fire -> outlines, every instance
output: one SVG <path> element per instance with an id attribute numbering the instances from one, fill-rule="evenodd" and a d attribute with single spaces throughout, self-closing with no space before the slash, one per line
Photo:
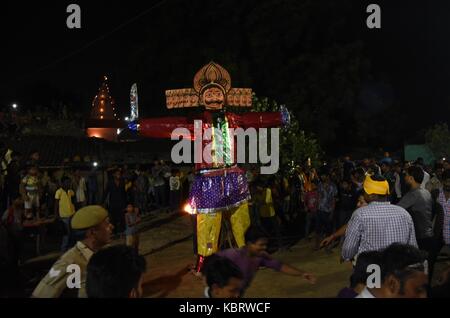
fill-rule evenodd
<path id="1" fill-rule="evenodd" d="M 183 208 L 183 212 L 184 211 L 187 213 L 192 214 L 190 215 L 196 214 L 194 209 L 193 209 L 189 203 L 186 203 Z"/>

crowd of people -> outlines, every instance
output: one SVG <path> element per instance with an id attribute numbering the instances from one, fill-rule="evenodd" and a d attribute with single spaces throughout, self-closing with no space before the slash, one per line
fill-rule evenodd
<path id="1" fill-rule="evenodd" d="M 26 242 L 36 240 L 41 231 L 50 231 L 61 239 L 60 249 L 63 253 L 71 249 L 79 239 L 80 233 L 71 226 L 71 221 L 76 211 L 88 206 L 100 205 L 107 208 L 114 230 L 115 238 L 125 238 L 126 244 L 138 250 L 139 244 L 138 224 L 141 223 L 142 217 L 179 211 L 184 197 L 188 196 L 189 184 L 193 179 L 191 170 L 171 167 L 162 160 L 156 160 L 147 166 L 136 165 L 132 167 L 112 165 L 107 167 L 89 166 L 64 163 L 59 167 L 43 167 L 38 150 L 33 150 L 25 155 L 1 144 L 0 203 L 1 264 L 7 268 L 9 272 L 17 272 L 21 264 L 32 255 L 25 248 Z M 16 275 L 5 275 L 11 277 Z"/>
<path id="2" fill-rule="evenodd" d="M 387 152 L 382 160 L 366 159 L 353 163 L 347 155 L 340 161 L 315 169 L 309 166 L 303 167 L 298 166 L 293 170 L 270 177 L 248 175 L 252 188 L 252 224 L 261 230 L 265 240 L 258 243 L 266 247 L 268 238 L 279 247 L 283 245 L 280 228 L 298 215 L 304 217 L 304 237 L 310 240 L 315 233 L 314 251 L 324 247 L 329 254 L 335 246 L 342 246 L 342 261 L 352 261 L 354 270 L 349 288 L 342 291 L 340 297 L 380 298 L 385 297 L 450 297 L 448 268 L 439 274 L 438 285 L 431 289 L 431 285 L 436 261 L 443 247 L 450 244 L 450 164 L 444 160 L 437 161 L 433 167 L 426 166 L 420 157 L 414 162 L 401 162 L 393 160 Z M 367 268 L 369 264 L 380 265 L 382 286 L 376 288 L 366 287 Z M 248 246 L 241 252 L 231 251 L 218 253 L 214 258 L 214 263 L 225 264 L 220 256 L 230 259 L 249 257 L 252 253 Z M 241 268 L 241 277 L 232 269 L 224 270 L 224 274 L 236 279 L 241 279 L 245 290 L 249 283 L 247 272 L 251 266 L 240 266 L 240 259 L 233 263 Z M 268 267 L 280 271 L 280 264 L 268 260 Z M 253 274 L 258 268 L 252 268 Z"/>
<path id="3" fill-rule="evenodd" d="M 356 162 L 351 161 L 349 156 L 314 168 L 309 160 L 304 166 L 295 166 L 270 176 L 259 175 L 257 167 L 249 167 L 247 174 L 251 195 L 250 203 L 251 226 L 246 235 L 246 247 L 239 249 L 225 249 L 206 260 L 203 272 L 207 286 L 204 297 L 243 297 L 259 267 L 267 267 L 286 274 L 300 277 L 313 284 L 317 279 L 315 275 L 275 260 L 269 253 L 277 249 L 287 249 L 301 238 L 314 241 L 313 247 L 316 252 L 322 248 L 329 254 L 338 246 L 342 246 L 342 260 L 353 262 L 353 273 L 350 279 L 350 286 L 339 292 L 339 297 L 415 297 L 448 295 L 449 278 L 447 270 L 440 274 L 438 287 L 430 288 L 436 261 L 443 246 L 450 245 L 450 166 L 448 161 L 440 160 L 432 167 L 426 166 L 420 157 L 414 162 L 402 162 L 394 160 L 387 154 L 380 160 L 366 159 Z M 194 177 L 194 171 L 190 168 L 182 169 L 171 167 L 162 160 L 155 160 L 147 166 L 113 166 L 102 169 L 65 166 L 51 169 L 41 167 L 39 151 L 31 151 L 27 157 L 3 146 L 1 156 L 2 173 L 0 182 L 2 238 L 9 242 L 5 253 L 8 265 L 16 270 L 22 259 L 22 246 L 27 224 L 42 225 L 50 219 L 61 226 L 61 257 L 34 290 L 33 297 L 59 297 L 68 291 L 63 279 L 54 273 L 67 275 L 64 269 L 69 264 L 79 264 L 83 274 L 79 296 L 104 297 L 141 296 L 142 274 L 146 267 L 145 260 L 139 254 L 139 236 L 138 225 L 146 215 L 181 211 Z M 378 264 L 382 270 L 381 287 L 367 286 L 367 264 Z M 124 246 L 103 249 L 112 239 L 125 237 Z M 112 271 L 107 278 L 95 273 Z M 105 286 L 118 286 L 115 292 Z M 121 259 L 120 254 L 129 255 L 128 259 Z M 117 266 L 111 266 L 111 259 L 115 259 Z"/>
<path id="4" fill-rule="evenodd" d="M 312 233 L 317 232 L 315 249 L 319 249 L 321 241 L 348 223 L 355 209 L 365 204 L 363 193 L 363 184 L 367 175 L 373 175 L 386 179 L 389 186 L 389 193 L 386 199 L 393 204 L 399 204 L 404 208 L 408 210 L 414 202 L 414 197 L 428 195 L 427 200 L 433 204 L 426 213 L 432 213 L 429 218 L 440 221 L 435 224 L 436 233 L 441 232 L 442 215 L 439 211 L 438 200 L 442 184 L 443 173 L 450 168 L 448 161 L 442 160 L 438 161 L 434 167 L 426 166 L 421 157 L 415 162 L 406 162 L 394 161 L 387 152 L 381 160 L 366 159 L 356 162 L 351 161 L 348 156 L 317 168 L 306 165 L 297 167 L 269 176 L 257 176 L 257 169 L 248 171 L 248 177 L 252 191 L 252 224 L 260 224 L 268 231 L 271 237 L 277 238 L 277 233 L 284 232 L 279 230 L 288 227 L 290 222 L 301 216 L 303 220 L 304 229 L 296 229 L 299 237 L 312 238 Z M 408 174 L 408 170 L 422 180 L 419 185 L 413 183 L 413 177 Z M 423 178 L 416 175 L 423 172 Z M 417 190 L 411 193 L 412 186 Z M 272 222 L 275 218 L 279 222 Z"/>

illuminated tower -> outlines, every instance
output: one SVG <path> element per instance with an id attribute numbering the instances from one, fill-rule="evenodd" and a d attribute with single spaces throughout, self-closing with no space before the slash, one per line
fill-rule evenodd
<path id="1" fill-rule="evenodd" d="M 117 120 L 117 115 L 115 107 L 115 100 L 111 97 L 107 81 L 109 79 L 104 75 L 104 80 L 100 88 L 98 94 L 94 98 L 92 104 L 92 108 L 91 112 L 90 119 L 95 120 Z"/>
<path id="2" fill-rule="evenodd" d="M 108 78 L 104 75 L 104 80 L 99 89 L 98 94 L 93 98 L 92 107 L 89 118 L 86 125 L 86 132 L 88 137 L 100 138 L 112 141 L 116 141 L 117 139 L 118 129 L 125 127 L 123 122 L 117 116 L 116 108 L 114 100 L 111 96 L 107 82 Z"/>

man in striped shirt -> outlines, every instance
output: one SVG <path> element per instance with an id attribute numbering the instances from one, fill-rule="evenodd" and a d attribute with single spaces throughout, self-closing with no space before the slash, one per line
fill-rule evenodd
<path id="1" fill-rule="evenodd" d="M 342 250 L 342 257 L 346 260 L 352 260 L 359 254 L 366 251 L 382 250 L 394 243 L 399 243 L 408 244 L 417 247 L 415 232 L 413 221 L 409 213 L 404 209 L 398 206 L 392 205 L 387 201 L 389 194 L 389 183 L 381 176 L 367 176 L 363 184 L 365 201 L 369 204 L 356 210 L 353 214 L 346 231 L 346 235 Z"/>
<path id="2" fill-rule="evenodd" d="M 450 170 L 445 170 L 442 176 L 442 188 L 439 193 L 438 201 L 441 205 L 443 209 L 444 213 L 444 218 L 442 232 L 444 241 L 446 245 L 450 245 Z"/>

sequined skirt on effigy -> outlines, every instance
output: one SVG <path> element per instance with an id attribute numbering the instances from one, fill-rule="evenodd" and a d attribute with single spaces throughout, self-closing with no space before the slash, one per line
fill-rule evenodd
<path id="1" fill-rule="evenodd" d="M 244 171 L 238 168 L 231 168 L 229 169 L 223 169 L 215 171 L 201 171 L 195 176 L 189 197 L 189 206 L 197 213 L 202 214 L 220 212 L 238 207 L 240 205 L 247 202 L 250 198 L 249 188 Z"/>

